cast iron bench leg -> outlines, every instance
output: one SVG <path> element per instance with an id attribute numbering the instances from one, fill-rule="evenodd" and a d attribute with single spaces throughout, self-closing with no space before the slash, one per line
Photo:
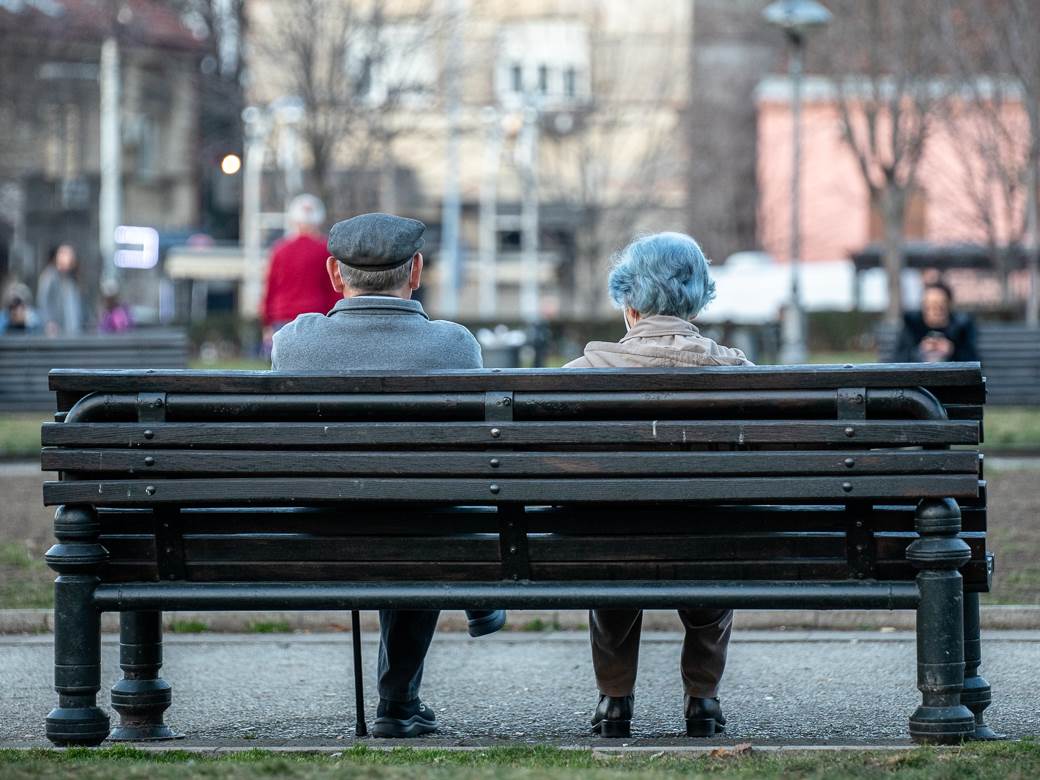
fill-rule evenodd
<path id="1" fill-rule="evenodd" d="M 62 506 L 57 509 L 54 522 L 56 542 L 45 555 L 48 565 L 59 574 L 55 581 L 54 618 L 55 689 L 59 697 L 58 705 L 46 718 L 46 737 L 56 745 L 95 746 L 104 741 L 109 732 L 109 716 L 96 705 L 96 696 L 100 688 L 101 667 L 100 614 L 92 601 L 98 580 L 97 572 L 107 558 L 107 550 L 97 542 L 100 526 L 93 508 L 80 506 Z"/>
<path id="2" fill-rule="evenodd" d="M 368 735 L 365 714 L 361 642 L 360 615 L 358 610 L 352 610 L 352 625 L 353 665 L 355 691 L 356 723 L 355 733 L 357 737 L 364 737 Z"/>
<path id="3" fill-rule="evenodd" d="M 907 548 L 907 558 L 919 571 L 917 576 L 920 598 L 917 614 L 918 688 L 922 694 L 922 703 L 910 718 L 909 731 L 915 742 L 936 744 L 957 744 L 975 734 L 975 716 L 961 702 L 965 668 L 964 664 L 963 583 L 958 569 L 970 559 L 970 548 L 957 535 L 962 527 L 959 506 L 951 499 L 925 499 L 919 503 L 916 514 L 916 526 L 920 537 Z"/>
<path id="4" fill-rule="evenodd" d="M 991 686 L 979 673 L 981 661 L 980 597 L 978 593 L 964 593 L 965 667 L 964 688 L 961 695 L 961 701 L 975 716 L 975 729 L 973 738 L 979 740 L 997 740 L 1007 738 L 995 732 L 984 721 L 984 711 L 992 702 Z"/>
<path id="5" fill-rule="evenodd" d="M 150 741 L 174 739 L 178 737 L 163 721 L 163 714 L 172 701 L 171 686 L 158 675 L 162 664 L 162 613 L 157 611 L 121 612 L 120 619 L 120 666 L 125 676 L 111 688 L 112 707 L 120 714 L 120 724 L 112 730 L 109 739 L 115 741 Z"/>

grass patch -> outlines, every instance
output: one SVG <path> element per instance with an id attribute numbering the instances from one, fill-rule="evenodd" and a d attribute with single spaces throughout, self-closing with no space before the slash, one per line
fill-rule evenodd
<path id="1" fill-rule="evenodd" d="M 996 565 L 992 592 L 981 596 L 984 604 L 1040 604 L 1040 561 L 1036 553 L 1040 546 L 1040 493 L 1037 489 L 1037 472 L 1030 470 L 996 470 L 987 465 L 986 476 L 989 483 L 987 520 L 987 547 L 996 554 Z"/>
<path id="2" fill-rule="evenodd" d="M 0 457 L 15 458 L 38 458 L 41 445 L 40 440 L 41 426 L 43 422 L 53 421 L 53 417 L 42 411 L 29 413 L 6 413 L 0 416 Z"/>
<path id="3" fill-rule="evenodd" d="M 214 362 L 209 362 L 196 358 L 189 361 L 189 368 L 193 369 L 221 371 L 238 370 L 271 370 L 270 360 L 255 358 L 248 358 L 220 359 Z"/>
<path id="4" fill-rule="evenodd" d="M 790 752 L 782 754 L 722 749 L 713 755 L 695 757 L 664 754 L 612 755 L 544 747 L 492 748 L 462 752 L 406 748 L 380 751 L 357 745 L 332 755 L 282 754 L 256 750 L 221 756 L 206 756 L 177 751 L 152 754 L 126 747 L 95 750 L 75 749 L 61 752 L 40 749 L 27 751 L 0 750 L 0 773 L 11 780 L 75 777 L 79 780 L 99 780 L 116 776 L 127 778 L 181 779 L 187 771 L 192 777 L 215 778 L 281 777 L 307 780 L 348 776 L 373 780 L 411 780 L 415 777 L 520 780 L 535 778 L 606 780 L 610 778 L 684 779 L 713 778 L 717 780 L 779 777 L 872 779 L 877 778 L 968 780 L 1023 780 L 1040 776 L 1040 745 L 1030 742 L 980 744 L 941 750 L 920 748 L 909 751 Z"/>
<path id="5" fill-rule="evenodd" d="M 0 608 L 16 609 L 33 608 L 50 608 L 53 603 L 53 583 L 55 575 L 44 563 L 41 556 L 24 544 L 13 542 L 0 542 Z"/>
<path id="6" fill-rule="evenodd" d="M 196 620 L 174 620 L 169 623 L 167 629 L 170 633 L 187 634 L 195 634 L 209 631 L 209 626 L 204 622 Z"/>
<path id="7" fill-rule="evenodd" d="M 839 352 L 811 352 L 808 357 L 808 362 L 812 364 L 850 364 L 857 365 L 878 362 L 876 353 L 871 351 L 850 351 Z"/>
<path id="8" fill-rule="evenodd" d="M 520 625 L 516 630 L 524 632 L 540 632 L 558 631 L 563 628 L 556 617 L 549 621 L 543 620 L 540 618 L 536 618 Z"/>
<path id="9" fill-rule="evenodd" d="M 984 448 L 1015 449 L 1026 449 L 1035 450 L 1040 449 L 1040 407 L 999 407 L 987 406 L 985 410 L 984 430 L 985 436 Z"/>
<path id="10" fill-rule="evenodd" d="M 263 634 L 292 633 L 293 630 L 288 622 L 284 621 L 258 621 L 248 625 L 247 630 L 252 633 Z"/>

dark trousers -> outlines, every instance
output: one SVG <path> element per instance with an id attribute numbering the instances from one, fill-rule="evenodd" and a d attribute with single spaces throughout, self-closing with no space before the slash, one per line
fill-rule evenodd
<path id="1" fill-rule="evenodd" d="M 380 610 L 380 645 L 378 659 L 378 691 L 381 699 L 402 703 L 406 703 L 418 698 L 423 673 L 424 661 L 435 631 L 440 611 L 418 610 Z M 467 619 L 472 621 L 488 616 L 494 610 L 466 610 Z"/>
<path id="2" fill-rule="evenodd" d="M 613 697 L 621 697 L 633 694 L 636 681 L 642 618 L 642 610 L 591 610 L 590 615 L 590 627 L 593 663 L 599 689 L 602 694 Z M 690 609 L 677 611 L 685 629 L 681 660 L 681 669 L 684 691 L 689 696 L 700 698 L 717 697 L 719 684 L 724 671 L 732 623 L 732 610 Z"/>
<path id="3" fill-rule="evenodd" d="M 424 661 L 436 628 L 439 612 L 435 610 L 381 610 L 379 614 L 380 620 L 380 644 L 378 658 L 378 691 L 380 699 L 402 703 L 406 703 L 418 698 L 423 672 Z"/>

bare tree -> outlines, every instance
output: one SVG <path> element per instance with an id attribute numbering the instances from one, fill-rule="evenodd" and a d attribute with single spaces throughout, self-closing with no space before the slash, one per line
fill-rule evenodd
<path id="1" fill-rule="evenodd" d="M 409 6 L 407 16 L 389 15 L 389 1 L 340 0 L 276 0 L 271 3 L 272 15 L 263 29 L 254 29 L 253 43 L 257 54 L 268 63 L 282 90 L 302 100 L 304 112 L 300 133 L 309 155 L 314 185 L 327 204 L 358 197 L 336 180 L 342 160 L 347 160 L 364 174 L 356 179 L 367 188 L 377 185 L 381 205 L 392 199 L 392 143 L 398 132 L 393 113 L 410 99 L 431 95 L 438 76 L 415 61 L 429 53 L 444 20 L 431 13 L 432 0 L 422 0 Z M 349 202 L 340 204 L 344 211 L 353 210 Z M 368 174 L 377 173 L 375 183 Z"/>
<path id="2" fill-rule="evenodd" d="M 927 140 L 937 119 L 937 106 L 942 105 L 940 39 L 934 23 L 941 8 L 937 0 L 835 0 L 828 5 L 834 14 L 834 23 L 814 49 L 819 54 L 824 70 L 834 82 L 843 138 L 854 157 L 873 204 L 880 210 L 883 227 L 883 263 L 887 273 L 889 300 L 885 318 L 898 323 L 902 313 L 901 275 L 904 265 L 905 222 L 910 198 L 918 183 L 918 173 Z"/>
<path id="3" fill-rule="evenodd" d="M 690 154 L 688 177 L 690 231 L 721 260 L 737 251 L 752 249 L 759 245 L 759 230 L 757 184 L 758 144 L 757 106 L 753 95 L 758 84 L 769 72 L 782 50 L 782 39 L 761 20 L 764 3 L 759 0 L 699 0 L 694 4 L 690 70 L 692 85 L 688 115 L 685 120 Z"/>
<path id="4" fill-rule="evenodd" d="M 999 278 L 1004 305 L 1010 304 L 1009 263 L 1012 247 L 1022 244 L 1026 226 L 1025 211 L 1022 207 L 1028 183 L 1028 133 L 1023 133 L 1025 118 L 1022 113 L 1021 90 L 998 61 L 999 55 L 997 29 L 992 26 L 991 3 L 977 0 L 948 0 L 942 22 L 949 71 L 957 88 L 942 113 L 947 135 L 957 150 L 958 167 L 949 188 L 957 197 L 950 198 L 951 204 L 960 204 L 957 217 L 984 234 L 989 255 Z"/>
<path id="5" fill-rule="evenodd" d="M 592 93 L 577 110 L 573 130 L 560 136 L 549 133 L 546 146 L 555 146 L 551 154 L 543 155 L 543 200 L 564 204 L 572 214 L 574 233 L 574 265 L 564 285 L 577 316 L 594 316 L 602 309 L 605 268 L 612 253 L 627 241 L 642 224 L 666 212 L 661 191 L 669 186 L 682 189 L 687 143 L 678 125 L 684 106 L 674 78 L 680 53 L 677 36 L 655 37 L 645 41 L 638 72 L 639 96 L 632 95 L 631 60 L 616 50 L 617 42 L 595 24 L 590 31 L 590 48 L 594 55 Z M 686 218 L 678 215 L 669 226 L 656 222 L 655 227 L 685 228 Z"/>
<path id="6" fill-rule="evenodd" d="M 1030 0 L 1007 0 L 1001 3 L 989 2 L 982 9 L 975 8 L 976 14 L 983 14 L 991 38 L 986 44 L 993 47 L 994 69 L 999 73 L 1006 73 L 1017 86 L 1028 121 L 1028 151 L 1024 181 L 1026 192 L 1026 221 L 1028 237 L 1028 261 L 1030 288 L 1025 320 L 1033 327 L 1040 327 L 1040 197 L 1038 193 L 1040 169 L 1040 49 L 1035 45 L 1040 33 L 1040 8 Z"/>
<path id="7" fill-rule="evenodd" d="M 1009 302 L 1008 256 L 1014 244 L 1027 244 L 1030 288 L 1026 320 L 1035 326 L 1040 318 L 1040 275 L 1038 226 L 1040 222 L 1037 174 L 1040 163 L 1040 52 L 1034 44 L 1040 34 L 1040 7 L 1027 0 L 946 0 L 943 22 L 949 66 L 959 82 L 961 98 L 947 114 L 954 136 L 966 153 L 962 155 L 965 186 L 975 208 L 975 217 L 986 231 L 987 241 L 1001 278 L 1004 303 Z"/>
<path id="8" fill-rule="evenodd" d="M 55 29 L 54 20 L 31 6 L 19 7 L 17 12 L 0 9 L 0 178 L 20 174 L 28 162 L 34 162 L 37 156 L 33 151 L 38 145 L 24 130 L 31 125 L 45 103 L 41 99 L 39 79 L 41 75 L 41 67 L 62 52 L 66 62 L 76 62 L 79 52 L 51 36 Z"/>

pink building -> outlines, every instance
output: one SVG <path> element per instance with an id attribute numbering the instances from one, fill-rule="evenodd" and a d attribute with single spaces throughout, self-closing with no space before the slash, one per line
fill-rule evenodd
<path id="1" fill-rule="evenodd" d="M 999 245 L 1022 239 L 1025 197 L 1021 189 L 1006 199 L 995 187 L 983 184 L 984 160 L 973 134 L 985 131 L 970 105 L 961 100 L 950 100 L 944 108 L 957 116 L 953 124 L 936 119 L 929 134 L 918 176 L 918 191 L 912 196 L 906 222 L 906 239 L 943 244 L 966 242 L 986 245 L 991 234 Z M 851 253 L 881 239 L 881 220 L 873 208 L 855 157 L 842 138 L 840 116 L 832 86 L 825 78 L 809 77 L 803 89 L 802 258 L 807 261 L 832 260 L 849 257 Z M 792 129 L 789 79 L 773 75 L 762 81 L 757 92 L 759 239 L 764 250 L 781 260 L 788 260 L 789 244 Z M 1013 130 L 1001 149 L 1007 160 L 1024 159 L 1027 139 L 1024 112 L 1018 104 L 1005 106 L 1005 126 Z M 1020 122 L 1023 132 L 1015 132 Z"/>

